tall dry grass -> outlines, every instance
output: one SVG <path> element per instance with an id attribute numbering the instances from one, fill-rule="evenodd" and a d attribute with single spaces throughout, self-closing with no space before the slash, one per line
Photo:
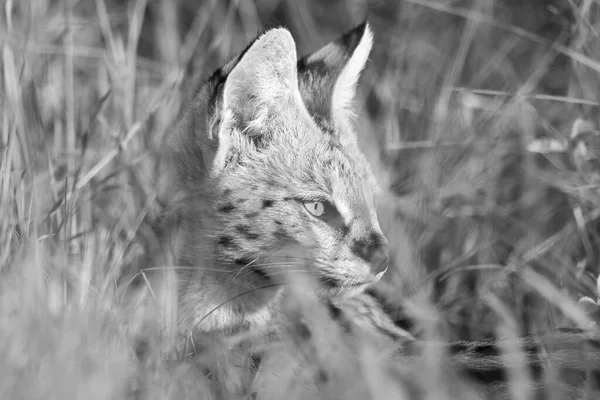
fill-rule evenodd
<path id="1" fill-rule="evenodd" d="M 312 51 L 360 20 L 368 9 L 377 42 L 359 92 L 361 142 L 381 179 L 390 189 L 381 206 L 381 221 L 394 248 L 395 266 L 383 290 L 399 325 L 409 320 L 413 331 L 435 340 L 473 339 L 498 334 L 508 337 L 549 331 L 561 325 L 584 325 L 589 321 L 574 304 L 579 297 L 589 296 L 586 309 L 594 314 L 599 254 L 598 161 L 599 9 L 593 0 L 439 2 L 434 0 L 301 2 L 276 0 L 234 1 L 3 0 L 1 13 L 0 262 L 0 398 L 209 398 L 211 391 L 224 398 L 246 398 L 248 393 L 237 391 L 250 380 L 247 354 L 229 342 L 208 342 L 203 356 L 181 362 L 166 361 L 163 353 L 174 311 L 171 289 L 154 316 L 123 305 L 123 289 L 147 253 L 157 246 L 149 224 L 161 213 L 160 182 L 164 167 L 161 149 L 180 109 L 205 76 L 237 52 L 262 28 L 282 24 L 291 27 L 301 52 Z M 266 356 L 260 382 L 264 398 L 303 398 L 315 396 L 309 387 L 291 383 L 318 377 L 323 398 L 474 398 L 473 388 L 444 367 L 443 349 L 432 343 L 415 363 L 392 362 L 368 343 L 355 348 L 321 310 L 310 310 L 310 340 L 292 335 Z M 526 366 L 515 363 L 507 389 L 516 398 L 530 399 L 533 393 Z M 153 256 L 156 271 L 169 264 L 168 257 Z M 523 360 L 520 350 L 507 345 L 506 353 Z M 298 373 L 292 360 L 311 366 Z M 204 374 L 211 370 L 213 388 Z"/>

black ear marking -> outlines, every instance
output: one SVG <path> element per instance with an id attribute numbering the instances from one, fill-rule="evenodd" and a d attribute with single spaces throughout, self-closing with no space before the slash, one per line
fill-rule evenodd
<path id="1" fill-rule="evenodd" d="M 297 65 L 300 93 L 307 109 L 317 124 L 328 133 L 333 133 L 333 109 L 345 108 L 354 95 L 354 86 L 363 67 L 372 44 L 372 36 L 368 27 L 368 22 L 365 20 L 360 24 L 312 54 L 306 55 L 299 60 Z M 359 48 L 362 42 L 364 48 Z M 341 84 L 341 88 L 335 86 Z"/>
<path id="2" fill-rule="evenodd" d="M 306 107 L 309 113 L 320 127 L 328 132 L 332 130 L 331 111 L 331 100 L 333 92 L 333 87 L 335 82 L 334 73 L 323 61 L 318 60 L 311 62 L 308 61 L 308 57 L 304 57 L 298 61 L 299 86 L 302 97 Z M 315 88 L 318 88 L 318 95 L 314 93 Z"/>
<path id="3" fill-rule="evenodd" d="M 368 24 L 366 18 L 362 23 L 357 26 L 349 31 L 345 33 L 336 41 L 345 52 L 346 57 L 349 58 L 354 52 L 358 46 L 361 40 L 365 34 Z"/>

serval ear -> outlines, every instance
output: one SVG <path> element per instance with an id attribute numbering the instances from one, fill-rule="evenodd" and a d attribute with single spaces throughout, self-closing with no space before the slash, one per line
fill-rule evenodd
<path id="1" fill-rule="evenodd" d="M 291 101 L 299 98 L 296 63 L 297 59 L 295 43 L 289 31 L 282 28 L 267 31 L 248 46 L 240 56 L 226 65 L 221 72 L 224 76 L 224 84 L 217 89 L 212 125 L 209 129 L 211 136 L 218 135 L 218 148 L 213 165 L 218 171 L 224 166 L 232 151 L 244 152 L 251 146 L 260 146 L 268 141 L 281 110 L 289 106 Z"/>
<path id="2" fill-rule="evenodd" d="M 331 127 L 341 123 L 351 117 L 354 111 L 352 106 L 357 82 L 366 63 L 373 43 L 373 35 L 366 21 L 314 53 L 306 56 L 299 60 L 298 65 L 299 86 L 302 98 L 308 110 L 317 123 L 324 124 Z"/>

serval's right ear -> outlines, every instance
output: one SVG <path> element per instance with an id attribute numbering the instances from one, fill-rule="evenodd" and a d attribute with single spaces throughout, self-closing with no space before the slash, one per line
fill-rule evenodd
<path id="1" fill-rule="evenodd" d="M 270 128 L 283 108 L 289 107 L 290 101 L 299 97 L 296 65 L 297 59 L 294 40 L 288 30 L 280 28 L 268 31 L 253 42 L 237 59 L 224 67 L 226 76 L 223 85 L 217 89 L 214 111 L 209 133 L 218 138 L 218 149 L 213 162 L 213 171 L 217 172 L 224 168 L 233 153 L 242 153 L 256 147 L 267 143 L 273 130 Z"/>

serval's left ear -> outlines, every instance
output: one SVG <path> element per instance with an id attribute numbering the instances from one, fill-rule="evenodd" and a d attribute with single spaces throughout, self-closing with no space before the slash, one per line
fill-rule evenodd
<path id="1" fill-rule="evenodd" d="M 298 62 L 298 73 L 300 92 L 307 108 L 311 115 L 320 123 L 335 125 L 352 116 L 356 85 L 362 71 L 366 63 L 373 44 L 373 35 L 366 21 L 314 53 L 301 58 Z"/>

